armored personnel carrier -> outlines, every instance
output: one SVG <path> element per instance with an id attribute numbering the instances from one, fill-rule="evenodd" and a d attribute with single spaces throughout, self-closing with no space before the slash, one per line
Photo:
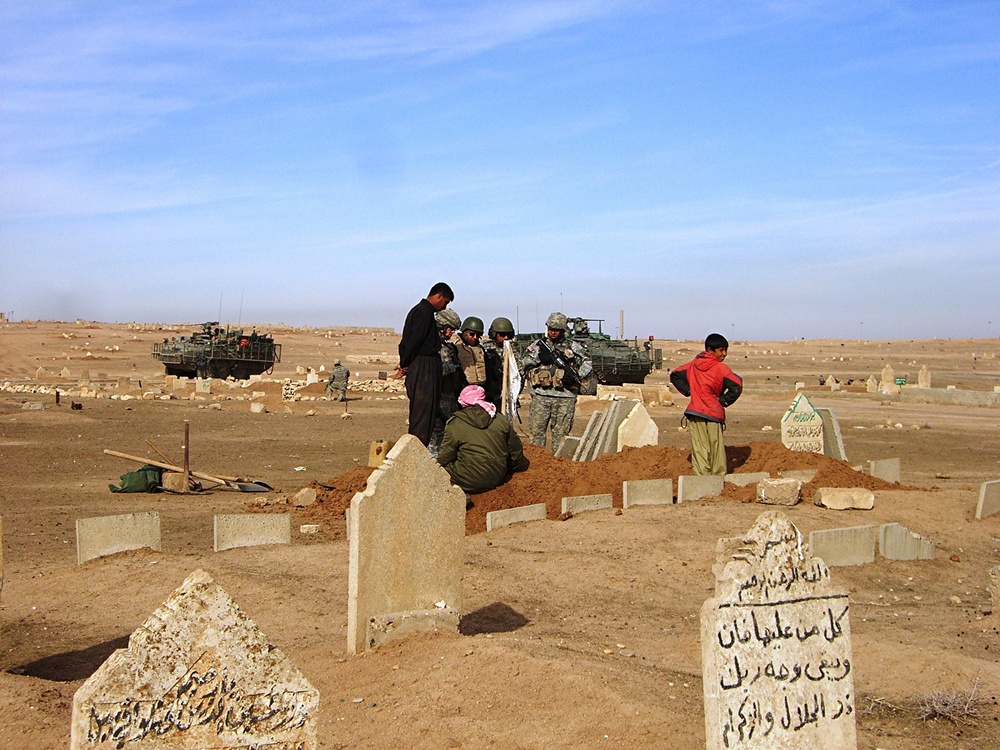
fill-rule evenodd
<path id="1" fill-rule="evenodd" d="M 281 345 L 275 343 L 271 336 L 257 333 L 255 328 L 250 334 L 241 329 L 222 328 L 217 321 L 202 324 L 201 329 L 188 336 L 179 336 L 153 345 L 152 356 L 162 362 L 168 375 L 205 378 L 224 378 L 247 379 L 251 375 L 269 372 L 275 363 L 280 361 Z"/>
<path id="2" fill-rule="evenodd" d="M 566 333 L 587 349 L 593 363 L 593 374 L 584 380 L 580 393 L 586 395 L 595 395 L 598 383 L 606 385 L 621 385 L 625 383 L 643 383 L 647 375 L 654 369 L 662 369 L 662 350 L 652 348 L 651 344 L 641 343 L 636 339 L 631 340 L 613 339 L 602 331 L 603 319 L 588 319 L 577 317 L 568 319 L 569 329 Z M 545 335 L 544 333 L 516 334 L 514 346 L 516 355 L 520 358 L 530 343 Z M 597 324 L 597 333 L 592 331 L 591 324 Z"/>

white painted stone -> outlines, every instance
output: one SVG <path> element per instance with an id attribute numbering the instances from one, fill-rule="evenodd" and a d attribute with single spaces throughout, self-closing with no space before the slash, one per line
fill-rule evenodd
<path id="1" fill-rule="evenodd" d="M 816 492 L 814 500 L 815 505 L 836 510 L 848 510 L 852 509 L 871 510 L 874 506 L 874 495 L 871 491 L 864 488 L 830 488 L 819 488 Z"/>
<path id="2" fill-rule="evenodd" d="M 356 654 L 413 632 L 443 629 L 456 631 L 461 610 L 466 498 L 464 492 L 452 484 L 446 471 L 436 462 L 418 438 L 404 434 L 387 454 L 384 463 L 370 475 L 365 491 L 357 493 L 352 500 L 348 517 L 349 559 L 348 599 L 348 651 Z"/>
<path id="3" fill-rule="evenodd" d="M 70 750 L 169 750 L 273 748 L 315 749 L 319 693 L 279 649 L 273 647 L 255 624 L 208 574 L 198 569 L 130 636 L 128 648 L 115 651 L 74 694 Z"/>
<path id="4" fill-rule="evenodd" d="M 753 528 L 739 538 L 718 540 L 715 593 L 701 608 L 702 669 L 707 750 L 855 750 L 857 746 L 848 593 L 833 586 L 828 567 L 805 548 L 800 533 L 782 513 L 771 511 L 761 514 Z"/>

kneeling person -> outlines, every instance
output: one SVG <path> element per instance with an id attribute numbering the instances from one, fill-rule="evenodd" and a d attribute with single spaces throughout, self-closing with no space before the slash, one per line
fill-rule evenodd
<path id="1" fill-rule="evenodd" d="M 459 395 L 459 403 L 463 408 L 448 420 L 438 455 L 438 461 L 450 475 L 452 482 L 468 493 L 482 493 L 495 488 L 504 482 L 508 475 L 520 466 L 523 456 L 522 442 L 505 416 L 497 411 L 493 404 L 485 400 L 485 392 L 481 386 L 471 385 L 464 388 Z"/>

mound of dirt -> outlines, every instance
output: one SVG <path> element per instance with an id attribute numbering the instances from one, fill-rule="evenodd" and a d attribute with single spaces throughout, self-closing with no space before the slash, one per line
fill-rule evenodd
<path id="1" fill-rule="evenodd" d="M 547 518 L 560 518 L 562 497 L 610 493 L 615 507 L 622 507 L 622 486 L 624 481 L 663 478 L 674 479 L 691 473 L 690 450 L 673 447 L 648 446 L 639 448 L 626 448 L 617 454 L 606 454 L 593 461 L 577 462 L 557 457 L 537 446 L 526 444 L 524 450 L 528 463 L 527 469 L 512 475 L 506 483 L 489 492 L 473 495 L 472 504 L 466 515 L 466 532 L 471 535 L 485 531 L 487 512 L 545 502 Z M 814 479 L 803 486 L 803 499 L 810 501 L 819 487 L 862 487 L 872 490 L 903 489 L 898 485 L 858 472 L 845 462 L 819 454 L 790 451 L 779 443 L 756 442 L 746 446 L 727 446 L 727 462 L 731 473 L 769 472 L 773 477 L 782 471 L 801 469 L 817 469 Z M 355 493 L 365 490 L 372 468 L 356 467 L 325 482 L 311 484 L 317 491 L 317 502 L 304 510 L 308 516 L 334 515 L 343 516 Z M 741 487 L 729 484 L 721 497 L 739 502 L 752 502 L 755 496 L 755 485 Z"/>

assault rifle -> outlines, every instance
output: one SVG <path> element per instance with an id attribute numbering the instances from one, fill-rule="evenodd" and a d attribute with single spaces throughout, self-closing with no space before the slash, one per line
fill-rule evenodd
<path id="1" fill-rule="evenodd" d="M 565 374 L 562 380 L 566 387 L 582 385 L 582 380 L 574 365 L 559 351 L 553 348 L 546 339 L 543 337 L 539 339 L 540 346 L 539 359 L 545 365 L 555 364 L 562 368 Z"/>

